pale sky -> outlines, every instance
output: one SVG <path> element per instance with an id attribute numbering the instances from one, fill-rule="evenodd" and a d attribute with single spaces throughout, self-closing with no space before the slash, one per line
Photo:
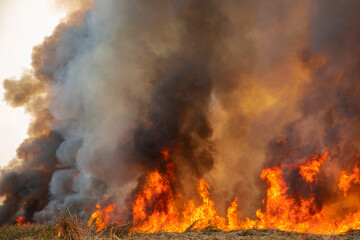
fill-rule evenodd
<path id="1" fill-rule="evenodd" d="M 29 122 L 29 116 L 25 113 L 23 108 L 13 109 L 4 102 L 4 98 L 3 79 L 13 77 L 19 77 L 24 69 L 30 68 L 32 47 L 41 43 L 46 35 L 50 35 L 52 31 L 61 19 L 65 17 L 65 12 L 56 11 L 52 0 L 0 0 L 0 167 L 5 166 L 9 161 L 15 157 L 17 147 L 27 135 L 26 133 Z"/>

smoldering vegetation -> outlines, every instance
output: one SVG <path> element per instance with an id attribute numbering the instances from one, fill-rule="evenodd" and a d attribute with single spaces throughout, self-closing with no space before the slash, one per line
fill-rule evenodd
<path id="1" fill-rule="evenodd" d="M 331 160 L 323 164 L 325 170 L 315 194 L 321 201 L 336 195 L 329 185 L 336 185 L 334 176 L 358 158 L 360 134 L 357 126 L 359 121 L 359 13 L 360 4 L 356 1 L 274 1 L 196 0 L 182 1 L 170 0 L 106 1 L 76 1 L 77 10 L 72 12 L 33 52 L 32 68 L 19 79 L 5 80 L 5 99 L 12 107 L 24 107 L 32 117 L 28 138 L 19 147 L 16 159 L 1 172 L 0 195 L 4 197 L 4 205 L 0 210 L 0 224 L 13 222 L 18 214 L 25 214 L 26 220 L 38 222 L 49 221 L 57 210 L 64 211 L 70 206 L 81 215 L 92 201 L 98 201 L 105 194 L 121 208 L 122 217 L 130 215 L 132 198 L 142 185 L 146 174 L 155 169 L 163 172 L 166 163 L 160 151 L 167 149 L 176 168 L 173 190 L 189 199 L 193 198 L 198 179 L 203 178 L 210 182 L 212 196 L 220 212 L 224 213 L 228 203 L 238 195 L 240 215 L 253 217 L 256 209 L 260 207 L 265 188 L 258 178 L 262 168 L 289 162 L 305 162 L 308 156 L 329 151 Z M 285 178 L 294 185 L 300 185 L 298 174 L 293 173 Z M 66 1 L 60 6 L 73 7 L 71 2 Z M 285 139 L 280 144 L 276 142 L 279 138 Z M 295 193 L 308 196 L 300 190 Z"/>

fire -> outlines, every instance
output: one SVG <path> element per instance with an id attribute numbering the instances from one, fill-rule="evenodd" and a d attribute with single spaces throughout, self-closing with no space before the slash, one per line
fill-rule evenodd
<path id="1" fill-rule="evenodd" d="M 317 176 L 321 169 L 322 163 L 328 159 L 328 151 L 323 154 L 311 156 L 309 161 L 301 165 L 274 167 L 263 170 L 260 176 L 262 180 L 266 180 L 270 187 L 268 188 L 266 198 L 264 199 L 265 205 L 265 210 L 258 209 L 256 213 L 257 217 L 256 223 L 256 227 L 261 229 L 268 228 L 273 228 L 288 231 L 292 231 L 324 234 L 343 233 L 351 229 L 360 229 L 360 211 L 356 211 L 341 218 L 337 218 L 338 212 L 341 211 L 341 200 L 340 207 L 330 205 L 324 205 L 320 208 L 316 208 L 316 198 L 312 195 L 307 199 L 299 197 L 299 199 L 289 196 L 288 192 L 289 188 L 283 178 L 287 168 L 293 169 L 299 167 L 299 173 L 303 178 L 306 183 L 310 185 L 310 192 L 314 184 L 318 182 Z M 359 183 L 359 170 L 355 164 L 352 175 L 348 175 L 342 172 L 339 179 L 339 188 L 346 194 L 351 182 Z M 360 205 L 355 208 L 359 209 Z"/>
<path id="2" fill-rule="evenodd" d="M 217 212 L 214 202 L 210 198 L 210 194 L 209 192 L 210 186 L 205 180 L 199 180 L 198 191 L 201 198 L 201 203 L 197 207 L 193 200 L 188 201 L 181 207 L 182 211 L 179 211 L 178 202 L 175 198 L 173 192 L 170 187 L 169 182 L 166 175 L 162 176 L 156 171 L 149 175 L 150 176 L 143 192 L 137 195 L 133 207 L 134 220 L 138 223 L 133 227 L 132 231 L 137 232 L 151 233 L 159 231 L 176 232 L 182 232 L 188 229 L 189 227 L 193 229 L 202 229 L 209 226 L 217 229 L 234 230 L 239 228 L 240 226 L 237 215 L 237 198 L 235 198 L 228 210 L 227 217 L 220 217 Z M 163 195 L 165 200 L 161 200 L 155 203 L 154 208 L 155 210 L 149 215 L 147 215 L 146 210 L 153 200 L 157 199 Z M 180 195 L 178 200 L 182 199 Z M 159 203 L 164 205 L 158 206 Z"/>
<path id="3" fill-rule="evenodd" d="M 229 231 L 239 229 L 248 229 L 253 227 L 254 223 L 248 219 L 239 222 L 237 206 L 238 202 L 236 197 L 228 208 L 226 217 L 219 216 L 215 203 L 211 200 L 210 193 L 210 185 L 204 180 L 200 178 L 197 190 L 201 200 L 198 205 L 192 200 L 185 201 L 182 196 L 173 192 L 171 185 L 174 180 L 174 173 L 175 169 L 173 163 L 168 162 L 169 154 L 168 149 L 161 152 L 165 161 L 167 161 L 165 173 L 161 174 L 156 170 L 150 173 L 142 190 L 135 196 L 135 200 L 133 206 L 133 215 L 134 225 L 131 232 L 136 232 L 151 233 L 159 231 L 176 232 L 183 232 L 188 229 L 199 230 L 208 227 Z"/>
<path id="4" fill-rule="evenodd" d="M 316 176 L 319 172 L 320 171 L 320 167 L 324 161 L 325 161 L 328 156 L 328 152 L 326 151 L 323 155 L 319 156 L 313 156 L 309 157 L 312 159 L 310 161 L 302 165 L 300 165 L 300 174 L 304 179 L 307 182 L 312 183 L 317 182 L 317 180 Z"/>
<path id="5" fill-rule="evenodd" d="M 132 208 L 133 210 L 133 219 L 136 224 L 132 231 L 147 232 L 154 232 L 159 231 L 164 228 L 166 224 L 176 217 L 172 214 L 175 214 L 173 207 L 174 203 L 174 194 L 169 184 L 173 181 L 173 164 L 171 163 L 166 164 L 167 171 L 165 175 L 161 174 L 156 170 L 149 175 L 142 191 L 135 196 L 135 200 Z M 167 160 L 168 156 L 168 151 L 162 153 L 165 159 Z M 153 210 L 152 214 L 148 217 L 148 208 L 152 208 Z"/>
<path id="6" fill-rule="evenodd" d="M 30 225 L 30 223 L 28 220 L 26 223 L 25 218 L 24 216 L 20 216 L 16 219 L 17 225 L 18 226 L 25 226 Z"/>
<path id="7" fill-rule="evenodd" d="M 359 184 L 360 182 L 360 171 L 358 167 L 357 166 L 357 162 L 355 162 L 353 169 L 353 173 L 349 175 L 344 171 L 342 171 L 340 175 L 340 179 L 338 185 L 339 189 L 343 192 L 345 197 L 347 197 L 347 193 L 350 188 L 352 182 Z"/>
<path id="8" fill-rule="evenodd" d="M 182 196 L 173 192 L 171 185 L 174 181 L 174 173 L 175 169 L 173 163 L 169 162 L 169 149 L 161 151 L 163 158 L 166 162 L 166 170 L 163 174 L 156 170 L 150 173 L 146 180 L 142 190 L 135 197 L 133 208 L 133 217 L 134 225 L 131 232 L 136 232 L 151 233 L 159 231 L 176 232 L 183 232 L 189 228 L 194 229 L 201 229 L 209 226 L 220 229 L 233 230 L 240 227 L 237 214 L 237 198 L 235 198 L 228 210 L 227 217 L 220 217 L 217 212 L 214 202 L 210 199 L 210 187 L 208 183 L 202 179 L 199 180 L 198 191 L 201 201 L 197 206 L 193 200 L 184 201 Z"/>
<path id="9" fill-rule="evenodd" d="M 171 181 L 167 175 L 162 175 L 156 171 L 150 174 L 146 184 L 142 192 L 137 195 L 133 208 L 135 219 L 140 220 L 136 226 L 131 229 L 135 232 L 142 232 L 149 233 L 159 231 L 178 232 L 182 232 L 189 228 L 196 230 L 210 227 L 227 231 L 253 228 L 264 229 L 271 228 L 289 231 L 329 234 L 332 233 L 342 233 L 351 229 L 360 229 L 360 223 L 355 219 L 360 219 L 360 211 L 347 215 L 345 219 L 335 221 L 338 209 L 325 205 L 321 208 L 317 208 L 315 196 L 311 195 L 307 198 L 295 198 L 288 195 L 289 187 L 283 177 L 290 172 L 297 169 L 299 177 L 303 179 L 304 184 L 308 184 L 311 192 L 312 186 L 318 183 L 318 174 L 320 173 L 322 164 L 328 159 L 329 154 L 327 150 L 324 154 L 309 156 L 309 160 L 302 164 L 293 164 L 271 167 L 263 170 L 259 177 L 268 183 L 269 187 L 267 191 L 266 198 L 263 200 L 264 206 L 256 211 L 257 218 L 253 220 L 248 218 L 240 221 L 239 217 L 237 197 L 228 208 L 226 217 L 219 216 L 215 205 L 210 196 L 210 187 L 208 183 L 201 179 L 199 180 L 198 191 L 202 203 L 196 205 L 192 199 L 183 204 L 182 208 L 178 207 L 181 196 L 175 196 L 170 187 Z M 348 184 L 352 182 L 358 183 L 359 179 L 359 170 L 355 164 L 353 175 L 348 176 L 343 173 L 339 185 L 346 179 Z M 152 205 L 155 210 L 149 214 L 147 210 Z M 166 196 L 166 201 L 159 201 L 161 195 Z M 161 208 L 156 205 L 161 203 Z"/>
<path id="10" fill-rule="evenodd" d="M 113 212 L 116 207 L 116 204 L 111 204 L 103 208 L 101 206 L 99 202 L 96 206 L 97 210 L 94 212 L 92 214 L 87 224 L 88 227 L 90 227 L 93 223 L 95 227 L 95 229 L 97 232 L 101 231 L 106 228 L 106 226 L 112 223 L 112 217 L 111 217 Z"/>
<path id="11" fill-rule="evenodd" d="M 283 178 L 283 169 L 279 167 L 273 167 L 263 170 L 260 176 L 261 180 L 266 180 L 270 187 L 268 188 L 266 197 L 263 201 L 266 203 L 264 212 L 260 209 L 257 210 L 256 215 L 258 217 L 257 224 L 258 228 L 264 229 L 265 228 L 274 228 L 282 230 L 305 232 L 312 231 L 312 226 L 321 227 L 320 232 L 328 232 L 330 229 L 325 229 L 319 224 L 323 217 L 318 213 L 312 214 L 317 209 L 314 209 L 314 198 L 296 200 L 288 196 L 287 192 L 289 188 Z M 316 182 L 316 174 L 321 163 L 321 162 L 325 160 L 327 153 L 326 153 L 318 158 L 318 156 L 311 157 L 309 162 L 299 166 L 300 168 L 299 174 L 303 177 L 305 181 L 312 183 Z"/>
<path id="12" fill-rule="evenodd" d="M 354 206 L 356 210 L 339 218 L 338 213 L 343 210 L 343 205 L 352 201 L 347 199 L 347 193 L 352 183 L 360 183 L 360 172 L 356 162 L 353 168 L 353 173 L 349 174 L 343 171 L 339 177 L 338 187 L 346 199 L 339 199 L 337 204 L 328 204 L 318 205 L 315 191 L 324 162 L 329 159 L 329 152 L 308 157 L 303 164 L 288 162 L 281 165 L 267 168 L 261 172 L 260 177 L 269 185 L 263 202 L 263 206 L 256 211 L 256 219 L 245 218 L 241 220 L 239 216 L 237 196 L 228 207 L 226 216 L 220 216 L 214 202 L 211 198 L 210 185 L 203 179 L 199 180 L 197 191 L 200 201 L 186 200 L 173 190 L 175 166 L 171 161 L 168 149 L 161 152 L 165 162 L 165 170 L 154 170 L 148 174 L 141 189 L 135 196 L 132 207 L 133 224 L 130 232 L 152 233 L 160 231 L 171 232 L 183 232 L 189 229 L 198 230 L 209 227 L 226 231 L 255 228 L 262 229 L 267 229 L 271 228 L 288 231 L 328 234 L 343 233 L 351 229 L 360 229 L 360 204 Z M 97 204 L 97 209 L 92 215 L 88 223 L 89 227 L 94 221 L 97 231 L 102 231 L 111 221 L 109 216 L 114 213 L 116 206 L 111 204 L 104 208 Z M 307 190 L 307 197 L 303 197 L 299 194 L 291 194 L 289 185 L 285 180 L 290 173 L 297 174 L 299 179 Z"/>

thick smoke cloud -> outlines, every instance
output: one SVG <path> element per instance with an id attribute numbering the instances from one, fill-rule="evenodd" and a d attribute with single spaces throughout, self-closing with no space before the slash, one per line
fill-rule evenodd
<path id="1" fill-rule="evenodd" d="M 146 174 L 155 169 L 163 171 L 166 163 L 160 151 L 169 150 L 169 160 L 175 164 L 176 169 L 173 190 L 187 198 L 194 198 L 198 180 L 205 177 L 212 187 L 211 193 L 221 213 L 236 194 L 240 201 L 240 214 L 250 217 L 260 205 L 264 192 L 258 177 L 262 167 L 278 165 L 283 161 L 305 161 L 307 156 L 321 153 L 330 148 L 331 160 L 325 169 L 333 169 L 320 179 L 319 184 L 327 182 L 358 154 L 358 102 L 359 56 L 358 3 L 354 1 L 343 2 L 339 1 L 239 1 L 201 0 L 179 1 L 172 0 L 98 1 L 57 1 L 58 6 L 76 10 L 69 15 L 42 44 L 34 48 L 32 69 L 17 81 L 13 79 L 5 81 L 5 100 L 13 107 L 24 106 L 33 118 L 29 131 L 29 136 L 19 148 L 17 158 L 9 167 L 1 172 L 0 195 L 5 196 L 4 205 L 0 210 L 0 224 L 12 222 L 20 214 L 25 214 L 27 220 L 40 222 L 50 220 L 53 215 L 70 207 L 82 214 L 90 202 L 100 200 L 105 193 L 120 207 L 124 216 L 130 213 L 129 201 L 141 187 Z M 285 178 L 297 187 L 296 172 Z M 317 194 L 330 195 L 332 190 L 321 186 Z M 287 140 L 280 143 L 275 142 L 281 137 Z"/>

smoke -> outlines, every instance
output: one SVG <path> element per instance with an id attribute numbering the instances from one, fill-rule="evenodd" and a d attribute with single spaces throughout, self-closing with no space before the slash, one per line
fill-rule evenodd
<path id="1" fill-rule="evenodd" d="M 55 214 L 70 207 L 83 215 L 90 201 L 98 201 L 106 193 L 120 208 L 124 216 L 130 213 L 131 200 L 143 185 L 146 175 L 153 170 L 164 171 L 166 163 L 160 153 L 165 149 L 169 151 L 169 161 L 175 164 L 175 181 L 172 187 L 175 193 L 180 193 L 187 199 L 193 199 L 199 179 L 205 178 L 212 187 L 211 193 L 221 213 L 235 195 L 240 199 L 240 214 L 251 217 L 260 206 L 264 191 L 258 176 L 262 168 L 288 162 L 304 162 L 308 156 L 329 150 L 331 159 L 325 176 L 320 179 L 320 184 L 327 182 L 358 155 L 358 106 L 359 52 L 358 45 L 360 33 L 357 27 L 359 4 L 355 2 L 325 1 L 314 2 L 205 0 L 177 1 L 173 0 L 105 1 L 58 1 L 59 7 L 75 9 L 33 52 L 32 68 L 20 80 L 12 79 L 4 81 L 6 101 L 13 107 L 24 106 L 32 117 L 29 136 L 18 149 L 17 156 L 11 166 L 1 172 L 0 195 L 4 197 L 4 205 L 0 210 L 0 224 L 12 222 L 18 214 L 24 213 L 27 221 L 48 221 Z M 293 173 L 285 178 L 296 187 L 299 175 Z M 323 185 L 317 193 L 325 197 L 334 193 Z M 280 138 L 286 139 L 280 143 L 275 142 Z"/>

